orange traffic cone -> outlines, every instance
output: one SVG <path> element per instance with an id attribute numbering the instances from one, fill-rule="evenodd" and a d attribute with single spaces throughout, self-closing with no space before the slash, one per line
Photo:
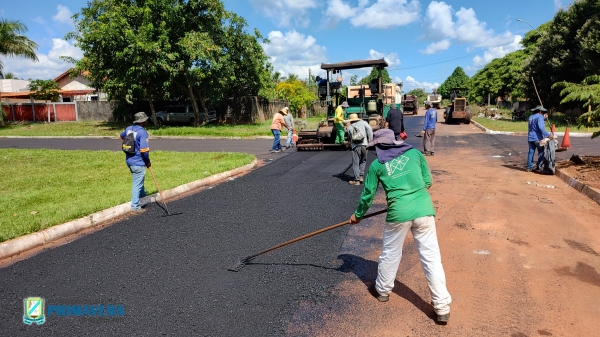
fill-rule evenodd
<path id="1" fill-rule="evenodd" d="M 562 143 L 560 147 L 562 149 L 566 149 L 571 148 L 570 143 L 570 139 L 568 126 L 565 131 L 565 132 Z"/>
<path id="2" fill-rule="evenodd" d="M 292 141 L 295 143 L 297 143 L 298 139 L 298 136 L 296 132 L 296 129 L 293 129 Z"/>
<path id="3" fill-rule="evenodd" d="M 554 133 L 555 133 L 555 128 L 556 130 L 555 125 L 556 124 L 552 124 L 551 128 L 551 132 Z"/>

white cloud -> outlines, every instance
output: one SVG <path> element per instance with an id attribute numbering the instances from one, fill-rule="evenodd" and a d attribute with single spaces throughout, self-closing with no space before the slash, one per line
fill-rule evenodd
<path id="1" fill-rule="evenodd" d="M 388 64 L 388 68 L 393 68 L 401 64 L 400 58 L 399 58 L 397 53 L 386 54 L 375 51 L 376 50 L 371 49 L 369 52 L 369 60 L 375 60 L 382 59 L 383 57 Z"/>
<path id="2" fill-rule="evenodd" d="M 271 18 L 278 25 L 284 27 L 290 27 L 294 26 L 307 27 L 310 23 L 307 12 L 311 9 L 319 7 L 317 0 L 249 0 L 257 12 L 261 13 L 265 16 Z"/>
<path id="3" fill-rule="evenodd" d="M 284 33 L 280 31 L 271 31 L 268 35 L 271 44 L 263 44 L 263 48 L 265 52 L 269 57 L 275 71 L 279 71 L 284 77 L 292 73 L 296 74 L 301 78 L 306 78 L 308 74 L 308 69 L 310 68 L 313 76 L 323 71 L 320 69 L 321 63 L 327 63 L 326 52 L 326 48 L 317 44 L 315 38 L 311 36 L 306 36 L 294 30 Z"/>
<path id="4" fill-rule="evenodd" d="M 491 61 L 496 58 L 501 58 L 507 54 L 523 48 L 521 43 L 522 37 L 518 35 L 516 35 L 511 43 L 503 46 L 493 47 L 488 48 L 488 50 L 484 52 L 483 57 L 478 55 L 473 58 L 474 68 L 469 68 L 469 70 L 475 70 L 484 66 Z"/>
<path id="5" fill-rule="evenodd" d="M 438 41 L 450 38 L 456 38 L 456 33 L 454 27 L 454 23 L 452 19 L 453 10 L 451 6 L 442 1 L 443 2 L 432 1 L 429 5 L 426 11 L 426 18 L 423 22 L 422 26 L 424 33 L 424 37 L 431 40 Z"/>
<path id="6" fill-rule="evenodd" d="M 352 7 L 349 3 L 342 0 L 331 0 L 328 5 L 325 11 L 324 19 L 330 26 L 336 25 L 339 21 L 349 19 L 351 24 L 356 27 L 361 27 L 383 29 L 406 25 L 415 21 L 419 18 L 420 4 L 419 0 L 377 0 L 371 4 L 369 0 L 358 0 L 358 7 Z"/>
<path id="7" fill-rule="evenodd" d="M 356 8 L 352 8 L 349 4 L 345 3 L 341 0 L 331 0 L 326 8 L 325 13 L 324 19 L 330 27 L 336 26 L 341 20 L 345 20 L 354 17 L 356 14 Z"/>
<path id="8" fill-rule="evenodd" d="M 448 49 L 453 41 L 469 45 L 468 50 L 477 47 L 493 47 L 509 43 L 514 40 L 515 36 L 508 31 L 500 34 L 495 33 L 493 29 L 487 29 L 487 24 L 478 20 L 475 11 L 471 8 L 462 8 L 455 13 L 452 7 L 444 2 L 432 1 L 429 5 L 426 12 L 426 18 L 422 26 L 424 33 L 422 38 L 433 42 L 421 53 L 430 54 Z M 455 20 L 453 20 L 452 13 L 454 13 Z"/>
<path id="9" fill-rule="evenodd" d="M 56 15 L 52 16 L 52 19 L 55 21 L 73 26 L 74 25 L 73 20 L 72 21 L 71 17 L 73 14 L 69 9 L 68 7 L 59 4 L 57 7 L 57 11 Z"/>
<path id="10" fill-rule="evenodd" d="M 70 56 L 76 59 L 80 59 L 83 55 L 82 51 L 72 45 L 67 41 L 53 37 L 53 48 L 46 54 L 37 54 L 39 61 L 35 62 L 28 59 L 11 57 L 1 58 L 4 65 L 4 71 L 13 73 L 16 77 L 26 79 L 52 79 L 73 66 L 72 64 L 63 61 L 58 58 L 61 56 Z"/>
<path id="11" fill-rule="evenodd" d="M 411 0 L 410 2 L 407 0 L 377 0 L 374 4 L 359 11 L 357 16 L 353 17 L 350 21 L 354 27 L 364 26 L 368 28 L 376 28 L 383 29 L 406 25 L 415 21 L 419 18 L 419 13 L 421 8 L 419 0 Z"/>
<path id="12" fill-rule="evenodd" d="M 558 11 L 563 8 L 563 6 L 561 0 L 554 0 L 554 5 L 555 11 Z"/>
<path id="13" fill-rule="evenodd" d="M 432 54 L 449 49 L 450 45 L 450 41 L 447 39 L 440 41 L 429 44 L 425 50 L 420 50 L 421 53 L 426 54 Z"/>
<path id="14" fill-rule="evenodd" d="M 407 76 L 405 80 L 403 81 L 399 78 L 397 77 L 395 78 L 395 82 L 403 82 L 403 89 L 404 92 L 408 92 L 414 89 L 418 88 L 422 88 L 427 92 L 433 92 L 431 91 L 435 88 L 439 88 L 440 84 L 436 82 L 434 83 L 417 81 L 416 79 L 411 76 Z"/>

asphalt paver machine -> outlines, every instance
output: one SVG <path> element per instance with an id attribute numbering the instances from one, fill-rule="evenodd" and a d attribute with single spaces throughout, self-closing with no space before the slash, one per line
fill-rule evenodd
<path id="1" fill-rule="evenodd" d="M 333 121 L 336 107 L 346 100 L 350 106 L 346 109 L 346 119 L 349 114 L 355 113 L 362 119 L 369 123 L 374 131 L 384 127 L 385 121 L 385 114 L 389 108 L 384 109 L 384 93 L 381 75 L 382 71 L 389 64 L 383 59 L 377 60 L 359 60 L 330 64 L 322 64 L 320 68 L 327 71 L 327 77 L 318 82 L 319 99 L 327 106 L 327 118 L 320 122 L 317 130 L 302 130 L 298 133 L 297 150 L 322 150 L 326 148 L 337 149 L 347 149 L 351 146 L 347 132 L 344 144 L 335 144 L 335 127 Z M 356 97 L 346 97 L 346 93 L 340 92 L 342 87 L 340 80 L 333 80 L 334 75 L 339 78 L 342 70 L 364 68 L 366 67 L 375 67 L 378 71 L 378 77 L 368 84 L 369 94 L 366 94 L 367 90 L 362 90 Z"/>

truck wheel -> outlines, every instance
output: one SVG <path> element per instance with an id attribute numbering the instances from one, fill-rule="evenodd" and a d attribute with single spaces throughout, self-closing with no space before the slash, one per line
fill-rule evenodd
<path id="1" fill-rule="evenodd" d="M 193 118 L 190 118 L 190 126 L 194 126 L 195 124 L 195 117 L 191 117 Z"/>
<path id="2" fill-rule="evenodd" d="M 471 111 L 470 107 L 467 107 L 466 110 L 465 124 L 470 124 L 471 120 Z"/>
<path id="3" fill-rule="evenodd" d="M 158 127 L 162 127 L 164 124 L 164 122 L 162 118 L 157 118 L 157 125 Z"/>

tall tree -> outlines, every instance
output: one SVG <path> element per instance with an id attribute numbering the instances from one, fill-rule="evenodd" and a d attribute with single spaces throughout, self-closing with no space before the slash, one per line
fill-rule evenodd
<path id="1" fill-rule="evenodd" d="M 450 98 L 450 89 L 454 88 L 465 87 L 468 85 L 469 78 L 461 67 L 457 67 L 453 72 L 442 84 L 437 90 L 438 94 L 440 94 L 445 98 Z"/>
<path id="2" fill-rule="evenodd" d="M 529 45 L 530 41 L 525 41 L 526 48 L 530 50 L 528 61 L 525 66 L 525 72 L 527 77 L 526 86 L 526 94 L 530 97 L 537 97 L 531 78 L 533 76 L 538 91 L 544 104 L 548 107 L 556 107 L 561 103 L 559 88 L 552 89 L 552 84 L 563 81 L 574 83 L 580 83 L 583 79 L 592 74 L 598 74 L 600 70 L 600 65 L 597 60 L 600 56 L 600 30 L 600 23 L 600 0 L 577 0 L 565 9 L 559 10 L 551 21 L 542 28 L 535 43 Z"/>
<path id="3" fill-rule="evenodd" d="M 493 98 L 501 97 L 505 100 L 523 99 L 525 95 L 523 83 L 524 79 L 522 75 L 523 71 L 523 64 L 526 58 L 525 52 L 520 50 L 507 54 L 502 58 L 498 58 L 493 60 L 480 70 L 469 80 L 468 85 L 469 90 L 468 97 L 471 102 L 484 102 L 490 93 Z"/>
<path id="4" fill-rule="evenodd" d="M 379 71 L 376 67 L 373 67 L 369 75 L 365 77 L 362 78 L 359 82 L 359 84 L 368 85 L 373 79 L 377 79 Z M 382 84 L 391 83 L 392 83 L 392 80 L 386 68 L 383 68 L 381 72 L 382 80 Z"/>
<path id="5" fill-rule="evenodd" d="M 37 44 L 22 34 L 27 32 L 27 27 L 19 21 L 11 21 L 0 17 L 0 55 L 11 57 L 24 57 L 34 61 L 39 61 L 36 54 Z M 3 64 L 0 59 L 0 77 L 3 73 Z"/>

